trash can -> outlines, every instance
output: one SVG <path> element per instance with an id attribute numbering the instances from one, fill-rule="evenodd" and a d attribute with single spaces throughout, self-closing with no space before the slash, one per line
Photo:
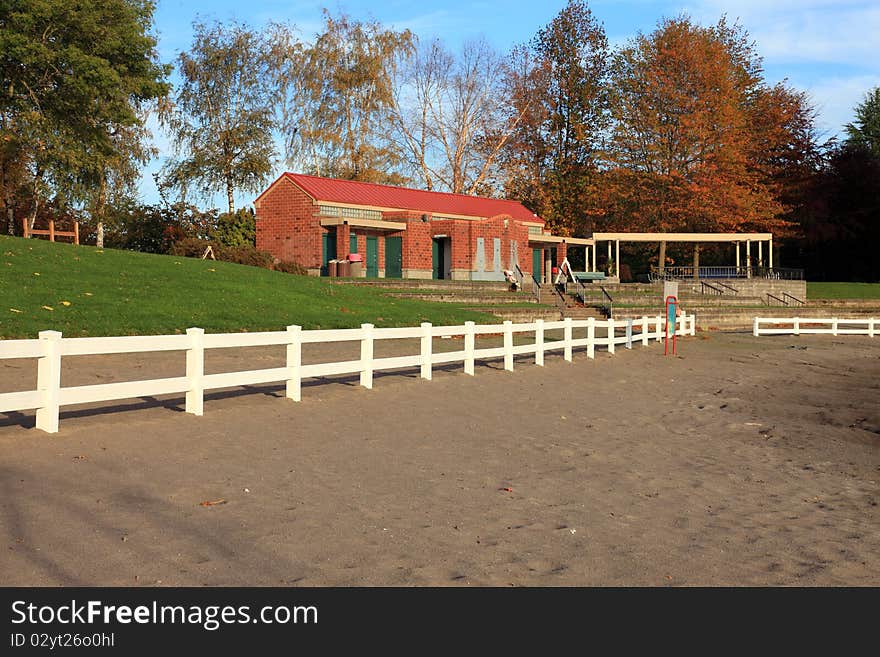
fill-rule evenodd
<path id="1" fill-rule="evenodd" d="M 363 256 L 360 254 L 349 254 L 349 260 L 351 264 L 351 269 L 350 273 L 351 277 L 361 277 L 364 275 L 363 262 Z"/>
<path id="2" fill-rule="evenodd" d="M 351 276 L 351 264 L 349 260 L 339 260 L 337 264 L 337 276 L 346 278 Z"/>
<path id="3" fill-rule="evenodd" d="M 338 260 L 334 259 L 333 260 L 329 260 L 328 265 L 328 276 L 332 277 L 336 277 L 338 274 Z"/>

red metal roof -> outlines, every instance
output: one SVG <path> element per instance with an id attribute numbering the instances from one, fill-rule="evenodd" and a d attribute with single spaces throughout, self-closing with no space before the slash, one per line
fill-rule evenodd
<path id="1" fill-rule="evenodd" d="M 485 218 L 501 215 L 508 215 L 520 221 L 543 222 L 543 220 L 517 201 L 420 190 L 363 182 L 327 178 L 287 172 L 284 176 L 296 184 L 317 201 L 416 211 L 438 215 L 460 215 Z"/>

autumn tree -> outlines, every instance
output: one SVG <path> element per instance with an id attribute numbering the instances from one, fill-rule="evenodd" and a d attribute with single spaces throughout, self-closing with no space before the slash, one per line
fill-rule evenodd
<path id="1" fill-rule="evenodd" d="M 514 49 L 507 74 L 507 93 L 517 125 L 504 158 L 506 193 L 524 201 L 560 232 L 588 232 L 592 230 L 592 222 L 586 200 L 596 179 L 602 144 L 609 124 L 605 89 L 609 62 L 608 42 L 603 28 L 583 0 L 570 0 L 568 4 L 527 46 Z"/>
<path id="2" fill-rule="evenodd" d="M 3 83 L 0 93 L 0 161 L 7 217 L 11 221 L 12 189 L 27 187 L 29 199 L 28 221 L 32 226 L 41 206 L 50 199 L 61 205 L 87 201 L 91 190 L 110 163 L 124 156 L 128 144 L 115 138 L 119 131 L 142 129 L 145 106 L 167 93 L 167 68 L 157 62 L 155 37 L 151 34 L 154 4 L 144 0 L 101 0 L 73 4 L 59 0 L 24 0 L 0 4 L 0 67 Z"/>
<path id="3" fill-rule="evenodd" d="M 225 191 L 229 214 L 235 213 L 235 191 L 256 192 L 265 184 L 271 174 L 276 153 L 273 138 L 274 99 L 271 90 L 271 67 L 270 48 L 263 35 L 244 24 L 235 22 L 228 24 L 194 23 L 194 38 L 191 50 L 180 54 L 176 61 L 181 81 L 171 105 L 162 115 L 163 123 L 169 130 L 179 157 L 166 165 L 163 175 L 172 186 L 188 188 L 195 186 L 207 197 L 216 192 Z"/>
<path id="4" fill-rule="evenodd" d="M 284 54 L 277 80 L 283 107 L 287 163 L 318 175 L 377 182 L 400 182 L 403 178 L 393 174 L 398 164 L 396 152 L 388 143 L 386 126 L 394 98 L 392 81 L 401 56 L 412 49 L 413 37 L 411 32 L 386 29 L 375 21 L 358 21 L 344 14 L 335 17 L 325 10 L 323 30 L 311 45 L 304 46 L 291 39 L 276 39 L 275 48 Z"/>
<path id="5" fill-rule="evenodd" d="M 721 19 L 715 26 L 701 27 L 685 16 L 661 21 L 653 33 L 636 37 L 615 55 L 610 96 L 614 126 L 607 150 L 608 166 L 601 189 L 608 223 L 618 228 L 663 231 L 703 231 L 772 230 L 779 234 L 791 227 L 785 216 L 790 207 L 784 194 L 797 179 L 815 168 L 818 155 L 813 112 L 805 96 L 781 84 L 771 87 L 764 82 L 761 62 L 744 30 Z"/>

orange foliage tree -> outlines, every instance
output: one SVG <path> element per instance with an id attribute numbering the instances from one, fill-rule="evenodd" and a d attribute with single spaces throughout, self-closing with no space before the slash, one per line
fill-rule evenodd
<path id="1" fill-rule="evenodd" d="M 698 26 L 685 16 L 661 21 L 653 33 L 636 37 L 614 56 L 609 94 L 613 123 L 600 187 L 593 201 L 605 227 L 629 230 L 674 231 L 715 231 L 772 230 L 776 235 L 791 227 L 785 216 L 790 208 L 783 193 L 797 168 L 809 158 L 803 153 L 816 144 L 812 130 L 812 112 L 804 96 L 779 85 L 770 88 L 763 82 L 761 62 L 743 29 L 722 20 L 712 27 Z"/>

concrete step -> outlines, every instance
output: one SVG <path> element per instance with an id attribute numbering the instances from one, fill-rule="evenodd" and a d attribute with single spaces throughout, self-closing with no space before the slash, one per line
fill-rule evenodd
<path id="1" fill-rule="evenodd" d="M 406 288 L 440 290 L 469 290 L 492 291 L 509 291 L 509 284 L 502 281 L 468 281 L 421 279 L 347 279 L 330 279 L 332 284 L 345 285 L 353 285 L 377 288 Z"/>
<path id="2" fill-rule="evenodd" d="M 456 290 L 455 292 L 449 291 L 431 294 L 420 294 L 416 292 L 390 292 L 388 296 L 445 303 L 463 303 L 484 305 L 489 304 L 537 304 L 537 299 L 531 295 L 510 292 L 504 293 L 488 293 L 482 294 L 469 290 Z"/>

